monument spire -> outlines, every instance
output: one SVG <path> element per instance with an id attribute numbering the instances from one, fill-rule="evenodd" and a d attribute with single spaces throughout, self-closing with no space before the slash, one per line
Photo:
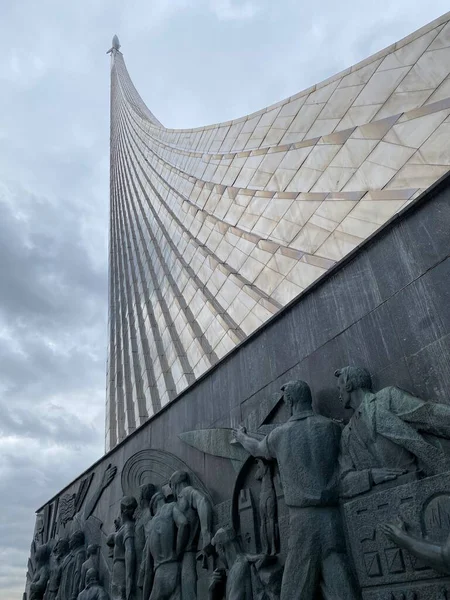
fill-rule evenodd
<path id="1" fill-rule="evenodd" d="M 147 106 L 129 75 L 117 35 L 113 38 L 111 81 L 111 193 L 110 320 L 106 449 L 112 448 L 195 381 L 236 346 L 449 169 L 448 112 L 450 106 L 449 89 L 443 82 L 450 74 L 450 67 L 446 59 L 450 14 L 435 21 L 418 32 L 341 73 L 270 107 L 234 120 L 196 128 L 176 129 L 164 127 Z"/>

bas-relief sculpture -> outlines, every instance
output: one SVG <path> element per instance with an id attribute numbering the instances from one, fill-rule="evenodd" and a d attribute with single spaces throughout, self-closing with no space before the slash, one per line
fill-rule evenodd
<path id="1" fill-rule="evenodd" d="M 382 532 L 386 535 L 387 539 L 393 542 L 399 547 L 409 551 L 412 555 L 421 560 L 425 564 L 442 573 L 450 575 L 450 536 L 441 544 L 435 541 L 430 541 L 423 538 L 412 535 L 407 532 L 407 528 L 405 523 L 399 519 L 396 523 L 388 523 L 381 526 Z"/>
<path id="2" fill-rule="evenodd" d="M 86 574 L 85 586 L 78 596 L 77 600 L 110 600 L 109 596 L 103 587 L 99 582 L 98 571 L 94 568 L 89 568 Z"/>
<path id="3" fill-rule="evenodd" d="M 426 402 L 396 387 L 388 387 L 374 394 L 370 375 L 366 369 L 355 367 L 346 367 L 335 372 L 341 399 L 345 407 L 353 410 L 353 415 L 342 434 L 340 461 L 342 493 L 343 497 L 352 497 L 368 491 L 373 487 L 399 478 L 403 475 L 409 475 L 409 479 L 426 476 L 430 476 L 450 470 L 450 459 L 442 444 L 442 438 L 450 438 L 450 407 L 433 402 Z"/>
<path id="4" fill-rule="evenodd" d="M 213 539 L 212 543 L 218 556 L 225 568 L 219 568 L 214 570 L 208 592 L 208 600 L 252 600 L 259 598 L 270 600 L 278 600 L 280 593 L 282 567 L 274 557 L 266 554 L 253 556 L 244 553 L 238 536 L 231 526 L 218 529 Z"/>
<path id="5" fill-rule="evenodd" d="M 175 497 L 177 507 L 187 520 L 189 536 L 182 555 L 181 564 L 181 574 L 183 591 L 182 596 L 183 600 L 196 600 L 197 594 L 197 569 L 196 564 L 198 547 L 200 542 L 200 555 L 203 565 L 207 565 L 207 557 L 211 554 L 212 524 L 212 507 L 207 496 L 190 484 L 189 474 L 185 471 L 177 471 L 170 477 L 170 486 Z"/>
<path id="6" fill-rule="evenodd" d="M 136 574 L 136 568 L 137 560 L 135 548 L 135 527 L 134 514 L 137 507 L 137 500 L 133 497 L 127 496 L 122 499 L 120 506 L 120 515 L 121 525 L 114 537 L 113 566 L 112 570 L 111 593 L 112 600 L 133 600 L 135 596 Z"/>
<path id="7" fill-rule="evenodd" d="M 345 542 L 339 509 L 338 466 L 339 443 L 341 430 L 336 422 L 312 412 L 312 399 L 310 387 L 303 381 L 288 382 L 282 389 L 285 402 L 291 410 L 292 415 L 288 422 L 275 428 L 272 432 L 260 441 L 248 435 L 243 427 L 236 429 L 236 439 L 252 456 L 277 460 L 286 504 L 288 506 L 290 531 L 281 591 L 281 600 L 312 600 L 317 597 L 320 589 L 325 597 L 346 600 L 358 597 L 345 550 Z"/>
<path id="8" fill-rule="evenodd" d="M 277 514 L 277 504 L 276 493 L 273 478 L 273 470 L 274 468 L 273 461 L 268 461 L 261 458 L 258 461 L 258 469 L 255 478 L 261 481 L 261 486 L 259 503 L 260 521 L 260 537 L 263 553 L 267 555 L 276 555 L 279 550 L 279 538 Z"/>
<path id="9" fill-rule="evenodd" d="M 150 509 L 150 502 L 157 490 L 155 485 L 150 483 L 141 486 L 139 492 L 139 503 L 137 511 L 135 529 L 135 551 L 138 559 L 143 556 L 146 540 L 146 533 L 148 525 L 152 517 Z M 137 581 L 136 582 L 136 598 L 139 600 L 142 596 L 142 590 Z M 138 578 L 139 574 L 139 568 L 136 571 Z"/>
<path id="10" fill-rule="evenodd" d="M 341 599 L 390 600 L 403 597 L 424 600 L 450 596 L 450 583 L 441 575 L 450 573 L 450 471 L 450 457 L 447 443 L 450 436 L 450 407 L 424 401 L 394 386 L 373 393 L 370 373 L 359 367 L 344 367 L 335 372 L 341 403 L 353 413 L 346 425 L 312 412 L 312 391 L 304 381 L 291 381 L 282 387 L 282 396 L 267 403 L 271 415 L 264 417 L 263 403 L 236 430 L 216 429 L 180 434 L 182 440 L 206 453 L 231 461 L 238 474 L 231 500 L 214 506 L 205 486 L 179 458 L 159 450 L 145 449 L 132 456 L 122 469 L 123 496 L 113 532 L 104 531 L 94 512 L 103 491 L 115 477 L 116 468 L 109 465 L 89 497 L 87 493 L 93 477 L 84 479 L 79 491 L 59 503 L 60 515 L 38 519 L 35 537 L 35 564 L 28 600 L 249 600 Z M 291 417 L 272 422 L 282 399 Z M 52 519 L 60 525 L 51 528 L 57 535 L 44 545 Z M 103 541 L 104 553 L 94 538 Z"/>
<path id="11" fill-rule="evenodd" d="M 181 600 L 181 593 L 180 562 L 189 537 L 189 523 L 175 502 L 166 503 L 166 498 L 162 492 L 157 492 L 152 499 L 151 503 L 152 519 L 148 524 L 147 539 L 141 566 L 142 572 L 143 598 L 151 600 Z"/>
<path id="12" fill-rule="evenodd" d="M 49 561 L 50 555 L 48 546 L 42 545 L 37 548 L 35 557 L 36 559 L 36 571 L 30 586 L 30 600 L 43 600 L 44 596 L 50 576 Z"/>
<path id="13" fill-rule="evenodd" d="M 86 583 L 86 579 L 87 573 L 90 569 L 94 569 L 98 574 L 99 566 L 99 546 L 96 544 L 91 544 L 87 546 L 87 560 L 82 564 L 81 571 L 80 589 L 84 589 Z"/>
<path id="14" fill-rule="evenodd" d="M 68 560 L 68 556 L 70 551 L 68 539 L 62 539 L 57 541 L 52 551 L 53 559 L 53 564 L 51 567 L 47 588 L 45 593 L 44 600 L 56 600 L 57 598 L 63 571 L 65 570 Z"/>
<path id="15" fill-rule="evenodd" d="M 438 574 L 429 568 L 445 571 L 443 534 L 450 536 L 450 505 L 448 491 L 450 466 L 448 448 L 450 433 L 450 408 L 446 405 L 424 401 L 396 387 L 388 387 L 374 394 L 370 375 L 367 370 L 355 367 L 346 367 L 335 372 L 342 403 L 354 413 L 342 433 L 340 460 L 342 493 L 350 544 L 364 598 L 378 600 L 390 598 L 397 586 L 401 584 L 409 595 L 420 599 L 445 598 L 450 591 L 448 583 L 427 582 L 427 579 L 435 580 Z M 398 525 L 398 516 L 415 524 L 422 532 L 408 532 Z M 349 497 L 358 499 L 345 502 Z"/>

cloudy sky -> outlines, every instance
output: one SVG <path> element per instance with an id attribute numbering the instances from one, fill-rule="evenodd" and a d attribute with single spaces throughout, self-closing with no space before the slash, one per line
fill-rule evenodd
<path id="1" fill-rule="evenodd" d="M 167 126 L 188 128 L 239 117 L 295 93 L 376 52 L 444 13 L 448 8 L 448 0 L 379 0 L 372 2 L 353 0 L 304 2 L 299 0 L 81 0 L 72 3 L 57 0 L 3 0 L 0 4 L 0 302 L 0 593 L 2 600 L 20 599 L 24 588 L 26 561 L 34 524 L 34 510 L 103 454 L 107 299 L 107 230 L 108 218 L 109 62 L 106 54 L 113 34 L 118 33 L 131 77 L 154 114 Z"/>

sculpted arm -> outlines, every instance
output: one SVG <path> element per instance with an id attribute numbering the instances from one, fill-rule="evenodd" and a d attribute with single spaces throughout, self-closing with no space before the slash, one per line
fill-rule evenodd
<path id="1" fill-rule="evenodd" d="M 45 589 L 49 576 L 49 572 L 46 568 L 41 568 L 39 574 L 39 578 L 35 581 L 31 582 L 30 589 L 34 590 L 38 590 Z"/>
<path id="2" fill-rule="evenodd" d="M 384 524 L 381 528 L 386 536 L 400 547 L 408 551 L 415 556 L 423 560 L 425 563 L 439 571 L 448 574 L 450 571 L 450 538 L 442 545 L 424 540 L 410 535 L 406 532 L 403 524 Z"/>
<path id="3" fill-rule="evenodd" d="M 244 427 L 240 427 L 235 430 L 235 437 L 236 441 L 240 443 L 252 456 L 262 458 L 270 459 L 275 457 L 270 455 L 267 440 L 267 436 L 261 440 L 255 438 L 248 435 L 246 430 Z"/>
<path id="4" fill-rule="evenodd" d="M 114 477 L 117 471 L 117 467 L 109 465 L 105 471 L 103 475 L 102 480 L 97 488 L 89 499 L 86 503 L 83 516 L 85 522 L 92 514 L 105 488 L 110 484 Z"/>
<path id="5" fill-rule="evenodd" d="M 340 487 L 340 493 L 342 497 L 347 498 L 353 497 L 368 491 L 374 486 L 394 479 L 406 472 L 402 469 L 375 468 L 358 470 L 353 461 L 350 455 L 345 439 L 342 439 L 339 457 Z"/>
<path id="6" fill-rule="evenodd" d="M 178 531 L 177 536 L 176 549 L 176 553 L 178 557 L 181 555 L 188 541 L 189 537 L 189 524 L 184 514 L 175 505 L 173 511 L 173 517 Z"/>
<path id="7" fill-rule="evenodd" d="M 125 546 L 125 560 L 126 582 L 126 600 L 130 600 L 133 598 L 134 590 L 134 582 L 136 566 L 136 554 L 135 550 L 134 537 L 133 535 L 129 535 L 125 540 L 124 544 Z"/>
<path id="8" fill-rule="evenodd" d="M 445 404 L 423 400 L 412 395 L 405 391 L 398 388 L 393 389 L 391 406 L 394 408 L 394 412 L 404 421 L 411 424 L 415 429 L 446 438 L 450 438 L 450 407 Z"/>
<path id="9" fill-rule="evenodd" d="M 147 537 L 147 539 L 144 550 L 141 566 L 141 575 L 143 579 L 143 599 L 148 600 L 150 597 L 153 585 L 154 573 L 154 564 L 153 557 L 150 551 L 149 540 Z"/>
<path id="10" fill-rule="evenodd" d="M 203 547 L 204 548 L 210 545 L 212 537 L 212 507 L 208 498 L 201 492 L 199 490 L 193 489 L 193 493 L 192 498 L 194 507 L 197 511 L 199 518 L 201 528 Z"/>
<path id="11" fill-rule="evenodd" d="M 346 498 L 355 496 L 365 492 L 371 489 L 371 479 L 369 469 L 357 471 L 346 449 L 341 447 L 339 458 L 339 460 L 341 495 Z"/>
<path id="12" fill-rule="evenodd" d="M 77 600 L 78 594 L 82 591 L 81 584 L 81 574 L 83 561 L 83 557 L 80 552 L 77 557 L 73 574 L 72 589 L 72 596 L 73 600 Z"/>

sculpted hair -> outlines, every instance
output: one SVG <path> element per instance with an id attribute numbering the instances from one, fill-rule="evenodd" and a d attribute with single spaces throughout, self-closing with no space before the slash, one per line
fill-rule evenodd
<path id="1" fill-rule="evenodd" d="M 190 485 L 190 479 L 189 474 L 185 471 L 175 471 L 170 478 L 169 484 L 173 491 L 180 483 L 185 483 L 186 485 Z"/>
<path id="2" fill-rule="evenodd" d="M 73 533 L 70 539 L 72 542 L 72 544 L 76 543 L 78 545 L 84 544 L 85 540 L 85 537 L 83 531 L 75 531 L 77 532 Z"/>
<path id="3" fill-rule="evenodd" d="M 338 378 L 342 376 L 344 379 L 345 383 L 350 382 L 353 389 L 367 389 L 372 390 L 372 382 L 370 373 L 363 367 L 358 367 L 349 366 L 342 368 L 335 371 L 334 375 Z"/>
<path id="4" fill-rule="evenodd" d="M 57 552 L 64 554 L 67 554 L 69 551 L 69 542 L 67 538 L 63 538 L 59 540 L 58 541 L 54 549 L 55 554 Z"/>
<path id="5" fill-rule="evenodd" d="M 137 502 L 135 498 L 131 496 L 125 496 L 121 501 L 120 505 L 121 507 L 121 512 L 127 513 L 131 515 L 134 513 L 137 507 Z"/>
<path id="6" fill-rule="evenodd" d="M 35 557 L 37 563 L 43 563 L 47 562 L 50 556 L 49 546 L 47 544 L 43 544 L 36 549 Z"/>
<path id="7" fill-rule="evenodd" d="M 150 483 L 140 486 L 139 491 L 140 489 L 140 500 L 143 501 L 149 502 L 154 494 L 155 494 L 157 490 L 155 485 L 154 485 Z"/>
<path id="8" fill-rule="evenodd" d="M 218 529 L 215 535 L 212 540 L 212 546 L 216 546 L 219 544 L 223 546 L 231 542 L 237 538 L 235 530 L 230 526 L 226 526 Z"/>
<path id="9" fill-rule="evenodd" d="M 86 575 L 86 583 L 90 582 L 94 582 L 98 581 L 98 577 L 99 578 L 97 570 L 93 568 L 91 568 L 87 570 Z"/>
<path id="10" fill-rule="evenodd" d="M 312 397 L 311 390 L 309 386 L 305 381 L 299 380 L 290 381 L 283 385 L 281 389 L 286 392 L 288 392 L 289 397 L 293 405 L 294 404 L 306 405 L 311 406 L 312 404 Z"/>

